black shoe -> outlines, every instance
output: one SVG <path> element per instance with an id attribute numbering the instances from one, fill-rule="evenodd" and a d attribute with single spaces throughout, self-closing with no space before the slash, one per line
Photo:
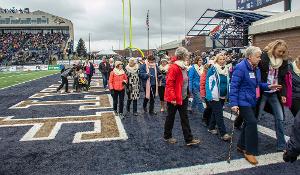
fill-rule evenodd
<path id="1" fill-rule="evenodd" d="M 157 112 L 153 111 L 149 112 L 150 115 L 157 115 Z"/>
<path id="2" fill-rule="evenodd" d="M 147 107 L 145 107 L 143 109 L 145 114 L 146 112 L 147 114 Z"/>

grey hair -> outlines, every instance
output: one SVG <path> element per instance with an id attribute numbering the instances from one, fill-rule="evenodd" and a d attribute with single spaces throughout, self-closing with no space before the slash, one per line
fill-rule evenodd
<path id="1" fill-rule="evenodd" d="M 260 48 L 255 46 L 251 46 L 247 48 L 245 52 L 245 57 L 248 58 L 253 55 L 257 53 L 260 53 L 261 55 L 262 52 Z"/>
<path id="2" fill-rule="evenodd" d="M 184 58 L 187 54 L 188 56 L 188 50 L 186 48 L 182 47 L 178 47 L 175 52 L 175 56 L 179 57 L 180 58 Z"/>

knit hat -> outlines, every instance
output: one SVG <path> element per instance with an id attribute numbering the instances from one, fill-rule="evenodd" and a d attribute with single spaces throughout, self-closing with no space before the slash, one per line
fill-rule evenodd
<path id="1" fill-rule="evenodd" d="M 115 67 L 119 66 L 117 65 L 121 65 L 124 64 L 120 61 L 115 61 Z"/>
<path id="2" fill-rule="evenodd" d="M 164 62 L 168 62 L 168 60 L 164 58 L 162 60 L 161 58 L 161 63 Z"/>

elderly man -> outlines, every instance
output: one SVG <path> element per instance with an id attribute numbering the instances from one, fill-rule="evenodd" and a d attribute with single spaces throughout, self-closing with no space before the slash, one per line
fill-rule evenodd
<path id="1" fill-rule="evenodd" d="M 257 100 L 260 96 L 260 89 L 265 90 L 275 90 L 281 88 L 281 86 L 276 84 L 272 85 L 267 84 L 261 82 L 261 75 L 259 67 L 258 69 L 258 64 L 261 60 L 260 55 L 261 57 L 262 51 L 257 47 L 251 46 L 246 49 L 246 54 L 245 52 L 246 59 L 242 60 L 236 67 L 233 73 L 232 78 L 230 89 L 230 105 L 232 106 L 231 110 L 239 114 L 244 118 L 244 123 L 237 147 L 238 151 L 244 154 L 246 160 L 252 164 L 256 165 L 258 162 L 255 156 L 258 152 L 258 142 L 257 119 L 255 116 L 255 109 L 257 102 Z"/>
<path id="2" fill-rule="evenodd" d="M 102 61 L 99 65 L 99 71 L 101 72 L 103 81 L 103 88 L 106 89 L 107 87 L 108 82 L 108 78 L 110 71 L 110 65 L 108 62 L 107 64 L 106 57 L 102 57 Z"/>

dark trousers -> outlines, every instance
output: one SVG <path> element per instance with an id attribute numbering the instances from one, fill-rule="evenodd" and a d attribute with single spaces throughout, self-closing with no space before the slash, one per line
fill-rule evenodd
<path id="1" fill-rule="evenodd" d="M 242 130 L 238 143 L 238 146 L 243 149 L 244 149 L 249 153 L 253 155 L 256 155 L 258 152 L 258 136 L 257 123 L 257 119 L 255 115 L 255 108 L 249 107 L 239 107 L 239 111 L 241 115 L 242 115 L 244 120 L 244 124 Z"/>
<path id="2" fill-rule="evenodd" d="M 133 113 L 137 113 L 137 100 L 132 100 L 128 98 L 127 103 L 127 111 L 130 112 L 130 107 L 132 101 L 133 103 Z"/>
<path id="3" fill-rule="evenodd" d="M 188 142 L 190 142 L 193 138 L 191 131 L 188 117 L 187 112 L 188 102 L 188 98 L 186 98 L 183 102 L 183 104 L 174 106 L 174 105 L 168 102 L 167 105 L 167 112 L 168 114 L 166 118 L 164 132 L 164 138 L 167 139 L 172 138 L 172 131 L 174 123 L 175 117 L 177 110 L 179 111 L 179 115 L 180 115 L 182 129 L 185 141 Z"/>
<path id="4" fill-rule="evenodd" d="M 91 74 L 87 74 L 88 87 L 90 87 L 91 80 L 92 76 Z"/>
<path id="5" fill-rule="evenodd" d="M 108 80 L 108 73 L 106 72 L 107 73 L 102 73 L 103 84 L 103 88 L 107 88 Z"/>
<path id="6" fill-rule="evenodd" d="M 293 98 L 292 103 L 291 111 L 294 116 L 295 118 L 297 114 L 300 110 L 300 99 L 294 99 Z"/>
<path id="7" fill-rule="evenodd" d="M 234 126 L 237 128 L 240 128 L 242 126 L 243 122 L 243 118 L 240 114 L 238 115 L 237 116 L 234 122 Z"/>
<path id="8" fill-rule="evenodd" d="M 206 124 L 206 126 L 208 126 L 211 118 L 212 113 L 212 109 L 208 101 L 205 99 L 206 107 L 203 113 L 203 120 Z"/>
<path id="9" fill-rule="evenodd" d="M 155 102 L 154 100 L 156 92 L 156 86 L 154 85 L 155 86 L 151 86 L 150 90 L 150 101 L 149 112 L 154 112 L 154 102 Z M 148 100 L 145 96 L 143 104 L 143 108 L 146 108 L 149 101 L 149 98 Z M 144 86 L 145 95 L 146 97 L 146 89 Z"/>
<path id="10" fill-rule="evenodd" d="M 223 112 L 223 108 L 225 100 L 221 99 L 218 101 L 211 101 L 210 104 L 212 110 L 212 114 L 211 119 L 209 124 L 209 128 L 210 130 L 215 129 L 216 124 L 217 125 L 220 135 L 222 136 L 227 133 L 226 128 L 224 123 Z"/>
<path id="11" fill-rule="evenodd" d="M 61 80 L 62 80 L 61 84 L 57 89 L 58 92 L 65 84 L 65 92 L 68 92 L 68 81 L 67 77 L 65 77 L 61 76 Z"/>
<path id="12" fill-rule="evenodd" d="M 113 107 L 114 111 L 117 111 L 117 107 L 119 103 L 119 113 L 123 113 L 124 101 L 125 90 L 119 91 L 114 90 L 113 99 Z"/>

